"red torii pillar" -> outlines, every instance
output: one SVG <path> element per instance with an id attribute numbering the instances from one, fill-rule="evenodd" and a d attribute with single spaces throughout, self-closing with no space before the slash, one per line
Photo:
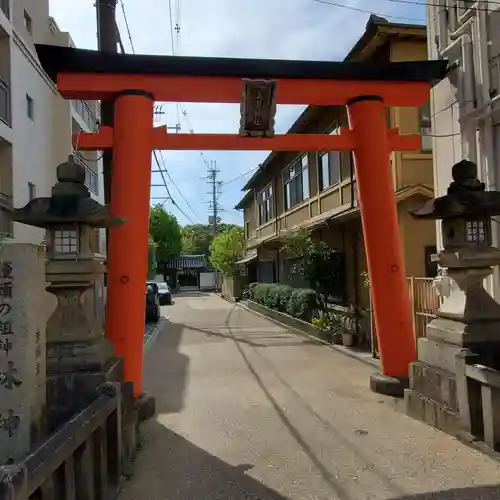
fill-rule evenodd
<path id="1" fill-rule="evenodd" d="M 111 213 L 118 214 L 126 220 L 122 226 L 110 229 L 110 239 L 108 249 L 108 284 L 106 326 L 107 336 L 114 346 L 116 355 L 124 358 L 125 379 L 133 382 L 135 397 L 142 393 L 143 353 L 145 318 L 145 294 L 148 260 L 149 211 L 151 168 L 151 157 L 153 146 L 153 127 L 154 99 L 151 93 L 134 90 L 124 90 L 118 94 L 115 104 L 113 139 L 113 160 L 111 194 Z"/>

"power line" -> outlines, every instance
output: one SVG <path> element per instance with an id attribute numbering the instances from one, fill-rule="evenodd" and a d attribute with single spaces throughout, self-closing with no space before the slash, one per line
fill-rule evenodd
<path id="1" fill-rule="evenodd" d="M 158 168 L 158 172 L 161 174 L 164 186 L 167 192 L 169 198 L 173 204 L 186 218 L 189 221 L 193 224 L 195 223 L 179 206 L 175 201 L 171 194 L 166 180 L 164 174 L 166 174 L 178 192 L 181 197 L 195 216 L 201 221 L 201 217 L 197 214 L 189 202 L 179 188 L 166 168 L 163 156 L 162 151 L 159 151 L 163 166 L 163 169 L 160 164 L 156 150 L 153 150 L 153 154 Z M 125 7 L 123 0 L 120 0 L 120 2 L 124 18 L 126 28 L 132 51 L 135 55 L 135 49 Z M 171 15 L 171 0 L 169 0 L 169 5 L 170 13 Z M 174 51 L 173 40 L 173 36 L 172 39 L 172 47 Z"/>
<path id="2" fill-rule="evenodd" d="M 243 173 L 238 176 L 227 181 L 222 182 L 222 185 L 227 185 L 232 183 L 244 177 L 249 174 L 254 172 L 260 168 L 260 164 L 259 166 L 253 168 Z"/>
<path id="3" fill-rule="evenodd" d="M 202 219 L 195 211 L 190 203 L 179 188 L 174 180 L 168 171 L 165 166 L 165 162 L 163 156 L 162 151 L 159 151 L 162 162 L 164 166 L 164 170 L 169 179 L 181 197 L 194 215 L 201 221 Z"/>
<path id="4" fill-rule="evenodd" d="M 412 17 L 399 16 L 387 13 L 380 13 L 361 8 L 356 7 L 343 4 L 330 0 L 312 0 L 314 2 L 358 12 L 376 15 L 381 17 L 388 18 L 398 19 L 417 22 L 423 25 L 423 20 L 418 18 Z M 430 2 L 429 1 L 421 2 L 413 0 L 382 0 L 384 1 L 409 5 L 425 6 L 433 6 L 447 8 L 445 4 Z M 482 7 L 471 7 L 470 10 L 492 12 L 495 10 Z M 493 5 L 500 5 L 500 2 L 493 0 L 487 0 Z"/>
<path id="5" fill-rule="evenodd" d="M 135 49 L 131 34 L 131 31 L 129 25 L 123 0 L 120 0 L 121 7 L 127 32 L 131 48 L 133 54 L 135 54 Z"/>
<path id="6" fill-rule="evenodd" d="M 174 13 L 172 7 L 172 0 L 168 0 L 169 12 L 169 23 L 172 55 L 177 55 L 180 43 L 181 25 L 181 17 L 180 0 L 176 0 L 176 8 L 175 13 L 176 19 L 174 27 Z M 180 114 L 182 114 L 188 128 L 190 134 L 194 134 L 194 128 L 191 123 L 188 116 L 187 110 L 182 103 L 176 103 L 177 122 L 180 126 Z M 200 155 L 204 164 L 209 168 L 209 161 L 201 150 Z M 175 38 L 177 43 L 174 43 L 174 30 L 175 32 Z"/>
<path id="7" fill-rule="evenodd" d="M 220 172 L 217 169 L 216 162 L 212 161 L 210 166 L 208 170 L 208 182 L 211 186 L 211 192 L 209 193 L 212 196 L 210 208 L 212 212 L 212 223 L 214 237 L 217 233 L 218 218 L 219 210 L 219 204 L 218 200 L 219 188 L 221 184 L 217 180 L 217 174 Z"/>
<path id="8" fill-rule="evenodd" d="M 349 10 L 363 13 L 372 14 L 382 17 L 414 21 L 422 23 L 422 20 L 417 18 L 411 17 L 395 16 L 397 15 L 379 13 L 373 12 L 368 10 L 347 5 L 327 0 L 311 0 L 314 2 L 332 6 Z"/>
<path id="9" fill-rule="evenodd" d="M 412 5 L 427 6 L 432 6 L 446 8 L 452 8 L 443 3 L 438 3 L 430 1 L 420 2 L 413 0 L 382 0 L 388 2 Z M 464 7 L 464 10 L 483 11 L 492 12 L 493 10 L 487 8 L 481 7 Z M 488 0 L 488 3 L 492 5 L 500 5 L 500 2 L 495 0 Z"/>

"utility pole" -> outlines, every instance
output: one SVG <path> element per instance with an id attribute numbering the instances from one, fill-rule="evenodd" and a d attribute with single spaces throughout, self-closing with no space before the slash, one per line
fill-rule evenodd
<path id="1" fill-rule="evenodd" d="M 118 53 L 118 30 L 116 22 L 116 12 L 117 0 L 96 0 L 98 51 Z M 111 174 L 113 157 L 112 153 L 112 149 L 106 149 L 103 154 L 103 170 L 104 192 L 104 200 L 106 204 L 110 204 L 111 192 Z M 101 124 L 107 126 L 113 126 L 114 103 L 111 99 L 110 101 L 101 101 Z"/>
<path id="2" fill-rule="evenodd" d="M 219 186 L 220 188 L 221 183 L 217 181 L 217 174 L 220 172 L 217 170 L 216 161 L 212 160 L 208 169 L 208 182 L 211 186 L 211 192 L 209 193 L 212 197 L 211 201 L 210 208 L 212 212 L 212 224 L 214 236 L 214 238 L 217 234 L 217 230 L 219 209 L 218 202 Z"/>

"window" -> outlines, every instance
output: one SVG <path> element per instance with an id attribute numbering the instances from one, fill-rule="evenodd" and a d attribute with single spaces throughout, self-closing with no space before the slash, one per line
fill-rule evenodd
<path id="1" fill-rule="evenodd" d="M 26 112 L 28 117 L 33 120 L 34 118 L 34 103 L 32 98 L 27 94 L 26 95 Z"/>
<path id="2" fill-rule="evenodd" d="M 305 200 L 309 198 L 309 175 L 308 162 L 308 158 L 307 154 L 301 159 L 302 173 L 302 199 Z"/>
<path id="3" fill-rule="evenodd" d="M 78 249 L 78 231 L 73 229 L 74 230 L 54 230 L 54 253 L 77 253 Z"/>
<path id="4" fill-rule="evenodd" d="M 432 152 L 432 139 L 431 135 L 432 131 L 431 124 L 431 117 L 430 102 L 428 102 L 420 108 L 419 113 L 420 128 L 421 140 L 421 151 L 427 153 Z"/>
<path id="5" fill-rule="evenodd" d="M 309 180 L 308 157 L 306 155 L 286 169 L 285 170 L 283 175 L 284 191 L 284 200 L 285 210 L 289 210 L 299 203 L 309 198 Z"/>
<path id="6" fill-rule="evenodd" d="M 318 157 L 320 190 L 324 190 L 339 183 L 340 183 L 341 173 L 341 153 L 337 151 L 331 152 L 319 153 Z M 338 135 L 338 129 L 334 129 L 329 135 Z"/>
<path id="7" fill-rule="evenodd" d="M 251 222 L 247 221 L 245 223 L 245 237 L 248 239 L 250 236 L 250 223 Z"/>
<path id="8" fill-rule="evenodd" d="M 273 202 L 273 195 L 272 186 L 270 183 L 266 188 L 259 193 L 258 197 L 259 219 L 259 225 L 263 225 L 269 221 L 274 217 Z"/>
<path id="9" fill-rule="evenodd" d="M 24 14 L 24 24 L 27 31 L 31 36 L 33 33 L 33 22 L 31 17 L 25 9 Z"/>
<path id="10" fill-rule="evenodd" d="M 31 182 L 28 182 L 29 201 L 34 200 L 32 199 L 36 198 L 36 185 Z"/>
<path id="11" fill-rule="evenodd" d="M 320 168 L 319 173 L 320 189 L 323 190 L 340 182 L 341 171 L 340 166 L 340 152 L 336 151 L 332 152 L 319 154 L 319 162 Z"/>

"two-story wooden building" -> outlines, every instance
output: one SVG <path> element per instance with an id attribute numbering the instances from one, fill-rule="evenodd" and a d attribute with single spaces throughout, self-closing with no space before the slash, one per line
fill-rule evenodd
<path id="1" fill-rule="evenodd" d="M 272 152 L 242 189 L 247 192 L 235 208 L 244 210 L 244 219 L 247 255 L 245 260 L 250 281 L 290 283 L 290 264 L 280 249 L 287 234 L 299 228 L 308 228 L 314 235 L 344 253 L 345 289 L 338 301 L 345 305 L 353 305 L 356 309 L 369 307 L 369 293 L 363 285 L 366 263 L 352 154 L 347 152 L 309 153 Z M 433 174 L 431 138 L 424 135 L 430 130 L 430 108 L 426 106 L 422 108 L 387 108 L 387 122 L 392 127 L 398 127 L 402 134 L 422 133 L 422 145 L 420 151 L 392 153 L 391 161 L 405 258 L 407 276 L 434 276 L 435 270 L 429 258 L 435 250 L 435 223 L 412 220 L 408 212 L 433 196 Z M 426 26 L 397 24 L 372 16 L 367 24 L 366 31 L 346 57 L 345 61 L 406 61 L 427 59 Z M 348 125 L 345 108 L 308 106 L 290 129 L 289 133 L 337 133 L 339 127 Z"/>

